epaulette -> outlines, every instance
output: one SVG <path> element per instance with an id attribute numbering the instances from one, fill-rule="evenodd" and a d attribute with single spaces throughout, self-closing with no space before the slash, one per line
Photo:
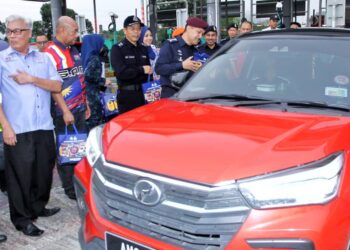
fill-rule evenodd
<path id="1" fill-rule="evenodd" d="M 117 45 L 120 47 L 124 46 L 123 42 L 121 42 Z"/>
<path id="2" fill-rule="evenodd" d="M 173 39 L 168 39 L 169 42 L 172 43 L 178 42 L 179 41 L 175 38 L 171 38 Z"/>

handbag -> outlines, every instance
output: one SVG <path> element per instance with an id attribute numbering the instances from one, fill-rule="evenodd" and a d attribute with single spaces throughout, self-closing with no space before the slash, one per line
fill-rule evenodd
<path id="1" fill-rule="evenodd" d="M 157 101 L 161 99 L 161 93 L 162 89 L 161 85 L 160 80 L 155 80 L 151 81 L 150 79 L 150 75 L 148 75 L 148 79 L 147 82 L 142 84 L 142 92 L 143 90 L 144 98 L 146 103 L 151 103 Z"/>
<path id="2" fill-rule="evenodd" d="M 87 133 L 79 133 L 75 125 L 73 123 L 74 133 L 72 134 L 68 134 L 68 129 L 66 125 L 65 129 L 65 133 L 63 134 L 59 134 L 57 140 L 57 152 L 59 165 L 63 165 L 72 164 L 78 163 L 86 154 L 85 149 L 86 147 Z"/>
<path id="3" fill-rule="evenodd" d="M 108 117 L 113 116 L 118 114 L 117 96 L 115 93 L 109 92 L 108 93 L 107 90 L 105 92 L 101 92 L 100 98 L 102 106 L 103 106 L 103 113 L 105 117 Z"/>

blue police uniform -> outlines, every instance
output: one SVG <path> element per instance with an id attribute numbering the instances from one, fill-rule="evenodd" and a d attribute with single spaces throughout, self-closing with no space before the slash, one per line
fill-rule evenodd
<path id="1" fill-rule="evenodd" d="M 161 48 L 160 53 L 158 59 L 156 63 L 155 70 L 160 76 L 160 80 L 162 85 L 162 98 L 170 97 L 178 91 L 171 86 L 170 78 L 173 73 L 179 72 L 184 70 L 182 66 L 182 62 L 188 58 L 194 55 L 195 52 L 197 52 L 197 48 L 193 45 L 187 45 L 181 36 L 175 38 L 166 40 Z"/>
<path id="2" fill-rule="evenodd" d="M 206 42 L 205 44 L 201 45 L 198 47 L 198 51 L 201 53 L 205 53 L 210 56 L 211 56 L 221 48 L 221 46 L 219 44 L 215 43 L 215 46 L 212 48 L 210 48 L 207 44 Z"/>
<path id="3" fill-rule="evenodd" d="M 222 39 L 220 42 L 220 46 L 224 46 L 225 44 L 231 40 L 231 38 L 227 37 L 229 38 Z"/>

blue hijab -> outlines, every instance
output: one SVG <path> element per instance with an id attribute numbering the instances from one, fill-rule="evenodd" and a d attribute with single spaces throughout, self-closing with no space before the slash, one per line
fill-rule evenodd
<path id="1" fill-rule="evenodd" d="M 104 40 L 102 36 L 97 34 L 88 34 L 90 35 L 85 35 L 83 38 L 81 53 L 83 67 L 84 71 L 90 60 L 91 56 L 98 56 L 101 50 L 104 45 Z"/>
<path id="2" fill-rule="evenodd" d="M 141 44 L 143 44 L 144 37 L 146 32 L 151 29 L 147 26 L 143 26 L 141 29 L 141 33 L 140 37 L 138 41 Z M 156 55 L 150 46 L 143 45 L 147 47 L 148 51 L 148 55 L 151 60 L 154 60 L 156 57 Z"/>

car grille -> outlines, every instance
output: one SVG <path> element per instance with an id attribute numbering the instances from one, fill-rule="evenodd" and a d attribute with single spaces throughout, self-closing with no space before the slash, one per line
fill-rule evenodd
<path id="1" fill-rule="evenodd" d="M 250 209 L 238 190 L 235 183 L 224 186 L 207 186 L 186 182 L 125 167 L 107 162 L 101 157 L 94 166 L 93 183 L 93 193 L 97 208 L 101 216 L 117 224 L 140 233 L 170 244 L 187 249 L 199 249 L 204 250 L 223 249 L 237 232 L 249 214 Z M 156 184 L 162 190 L 162 200 L 154 206 L 144 205 L 135 198 L 133 191 L 136 182 L 141 179 L 148 180 Z"/>

